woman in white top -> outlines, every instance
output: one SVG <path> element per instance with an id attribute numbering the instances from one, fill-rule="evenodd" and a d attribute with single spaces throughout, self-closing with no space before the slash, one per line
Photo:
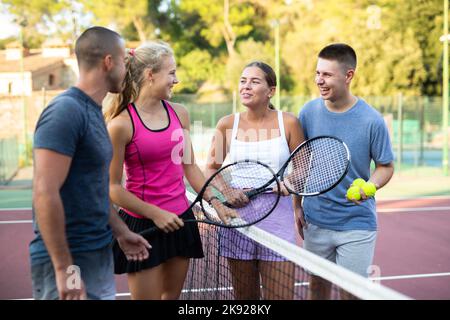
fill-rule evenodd
<path id="1" fill-rule="evenodd" d="M 299 121 L 294 115 L 276 110 L 270 102 L 276 87 L 276 75 L 270 66 L 262 62 L 257 61 L 249 64 L 243 70 L 239 84 L 239 91 L 242 104 L 246 107 L 247 111 L 223 117 L 217 124 L 216 131 L 209 154 L 207 170 L 210 175 L 220 168 L 228 154 L 227 162 L 233 162 L 246 159 L 258 160 L 270 166 L 274 172 L 278 171 L 289 155 L 304 139 Z M 249 239 L 245 239 L 236 230 L 222 229 L 220 240 L 220 255 L 227 257 L 231 270 L 234 290 L 236 299 L 292 299 L 294 292 L 294 268 L 292 264 L 280 256 Z M 296 217 L 301 209 L 299 198 L 287 196 L 288 192 L 284 191 L 277 208 L 266 218 L 255 225 L 292 243 L 296 243 L 296 226 L 294 216 L 294 206 Z M 262 295 L 260 291 L 261 285 L 263 289 Z"/>

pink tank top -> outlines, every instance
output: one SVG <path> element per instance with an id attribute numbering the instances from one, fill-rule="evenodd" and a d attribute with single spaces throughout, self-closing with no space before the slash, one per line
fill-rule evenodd
<path id="1" fill-rule="evenodd" d="M 185 192 L 185 185 L 183 180 L 184 172 L 182 164 L 182 159 L 184 147 L 184 137 L 182 125 L 176 113 L 167 101 L 162 101 L 169 120 L 168 126 L 162 129 L 152 130 L 146 127 L 133 104 L 128 104 L 128 109 L 133 125 L 133 134 L 132 139 L 126 146 L 124 163 L 126 174 L 126 189 L 140 199 L 170 212 L 180 215 L 189 207 Z M 126 213 L 138 218 L 143 218 L 143 216 L 125 209 Z"/>

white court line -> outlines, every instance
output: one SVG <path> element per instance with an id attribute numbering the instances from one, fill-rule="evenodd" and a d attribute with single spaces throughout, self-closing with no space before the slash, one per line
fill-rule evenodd
<path id="1" fill-rule="evenodd" d="M 419 200 L 424 199 L 435 200 L 433 199 L 440 200 L 446 200 L 446 199 L 450 200 L 450 196 L 419 196 L 421 197 L 415 196 L 406 196 L 404 197 L 395 197 L 389 198 L 391 197 L 385 197 L 377 199 L 377 203 L 380 204 L 383 202 L 391 201 L 412 200 Z M 0 212 L 5 211 L 30 211 L 33 209 L 30 207 L 23 207 L 21 208 L 0 208 Z"/>
<path id="2" fill-rule="evenodd" d="M 410 207 L 398 208 L 391 208 L 377 209 L 377 212 L 383 213 L 394 212 L 399 212 L 406 211 L 404 212 L 411 211 L 441 211 L 450 210 L 450 206 L 443 206 L 441 207 L 422 207 L 418 208 L 414 207 L 408 208 Z M 0 208 L 0 212 L 9 211 L 7 212 L 24 211 L 30 211 L 33 209 L 31 208 Z"/>
<path id="3" fill-rule="evenodd" d="M 413 208 L 391 208 L 379 209 L 378 208 L 377 213 L 403 213 L 422 212 L 428 212 L 433 211 L 431 212 L 444 211 L 449 211 L 450 213 L 450 206 L 447 207 L 435 207 Z M 19 224 L 32 223 L 32 220 L 10 220 L 8 221 L 0 221 L 0 225 L 5 224 Z"/>
<path id="4" fill-rule="evenodd" d="M 450 276 L 450 272 L 447 272 L 443 273 L 439 273 L 421 274 L 405 275 L 395 276 L 375 277 L 370 277 L 370 279 L 375 281 L 394 280 L 413 279 L 422 278 L 441 277 L 446 276 Z"/>
<path id="5" fill-rule="evenodd" d="M 375 277 L 370 277 L 371 280 L 376 281 L 397 280 L 411 279 L 424 278 L 440 277 L 445 276 L 450 276 L 450 272 L 445 272 L 447 273 L 436 273 L 424 274 L 402 275 L 397 276 Z M 116 297 L 128 297 L 131 295 L 128 291 L 123 293 L 118 293 L 117 292 Z M 306 286 L 310 283 L 306 282 L 301 282 L 303 283 L 296 283 L 296 286 Z M 35 300 L 32 298 L 26 298 L 24 299 L 12 299 L 15 300 Z M 232 288 L 226 288 L 225 289 L 229 290 Z"/>
<path id="6" fill-rule="evenodd" d="M 13 220 L 9 221 L 0 221 L 0 225 L 3 224 L 19 224 L 28 223 L 32 223 L 32 220 Z"/>
<path id="7" fill-rule="evenodd" d="M 446 272 L 448 273 L 435 273 L 425 274 L 403 275 L 396 276 L 376 277 L 371 277 L 370 279 L 374 281 L 398 280 L 408 279 L 427 278 L 435 277 L 450 276 L 450 272 Z M 117 292 L 116 297 L 125 297 L 130 296 L 130 293 L 118 293 Z M 310 284 L 307 282 L 303 282 L 299 283 L 296 283 L 295 286 L 307 286 Z M 226 288 L 214 288 L 211 290 L 232 290 L 231 286 Z M 200 291 L 208 291 L 208 289 L 203 289 L 205 290 L 197 289 Z"/>
<path id="8" fill-rule="evenodd" d="M 377 202 L 390 201 L 413 200 L 418 200 L 422 199 L 433 200 L 446 200 L 446 199 L 450 200 L 450 196 L 444 196 L 446 195 L 442 196 L 413 196 L 393 197 L 381 197 L 377 198 Z"/>
<path id="9" fill-rule="evenodd" d="M 378 214 L 379 213 L 383 213 L 406 212 L 418 212 L 437 211 L 450 211 L 450 206 L 445 206 L 441 207 L 430 207 L 410 208 L 389 208 L 377 209 Z"/>

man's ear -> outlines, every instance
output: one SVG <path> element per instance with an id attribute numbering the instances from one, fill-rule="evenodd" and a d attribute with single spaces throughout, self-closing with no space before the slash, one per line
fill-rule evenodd
<path id="1" fill-rule="evenodd" d="M 113 68 L 114 64 L 114 61 L 112 55 L 107 55 L 103 58 L 102 62 L 102 66 L 105 71 L 109 71 Z"/>
<path id="2" fill-rule="evenodd" d="M 353 69 L 349 69 L 348 71 L 347 69 L 346 76 L 346 83 L 350 83 L 354 76 L 355 72 L 355 70 Z"/>

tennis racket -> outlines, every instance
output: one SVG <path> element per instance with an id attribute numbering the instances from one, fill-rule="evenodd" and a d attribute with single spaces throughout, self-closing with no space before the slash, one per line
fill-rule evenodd
<path id="1" fill-rule="evenodd" d="M 328 136 L 318 136 L 303 142 L 293 151 L 288 159 L 276 175 L 284 184 L 289 193 L 301 196 L 315 196 L 326 192 L 334 188 L 344 178 L 347 173 L 350 162 L 350 153 L 348 148 L 345 143 L 336 137 Z M 274 177 L 259 189 L 252 190 L 248 195 L 250 198 L 256 194 L 270 190 L 269 186 L 273 183 Z"/>
<path id="2" fill-rule="evenodd" d="M 213 174 L 206 182 L 197 196 L 185 212 L 191 211 L 198 202 L 200 204 L 201 214 L 197 214 L 195 219 L 189 219 L 183 220 L 185 223 L 198 222 L 210 224 L 227 228 L 237 228 L 252 225 L 268 216 L 274 210 L 278 203 L 280 198 L 280 182 L 271 168 L 265 164 L 257 161 L 249 160 L 245 160 L 226 165 Z M 214 206 L 202 200 L 207 189 L 216 201 L 210 201 Z M 159 229 L 155 226 L 139 233 L 144 236 L 149 236 Z M 219 215 L 224 215 L 234 216 L 227 223 L 222 220 Z M 257 189 L 261 192 L 252 192 Z"/>

